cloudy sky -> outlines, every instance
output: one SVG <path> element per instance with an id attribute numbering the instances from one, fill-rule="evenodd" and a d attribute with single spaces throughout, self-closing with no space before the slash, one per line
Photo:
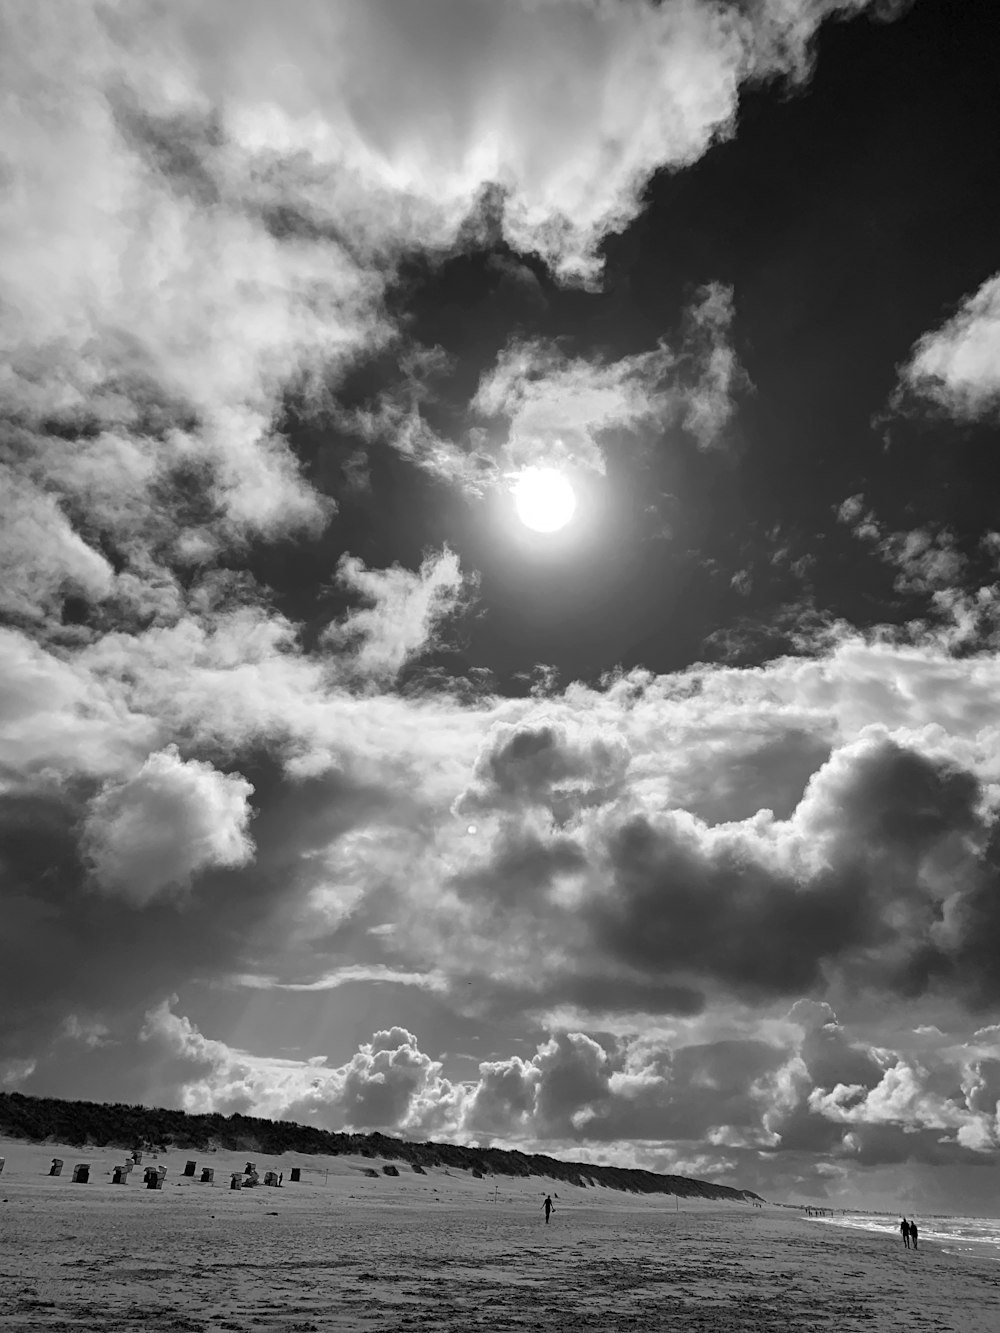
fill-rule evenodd
<path id="1" fill-rule="evenodd" d="M 771 1198 L 995 1212 L 1000 1086 L 1000 521 L 989 481 L 1000 423 L 1000 109 L 995 96 L 1000 19 L 994 0 L 100 0 L 0 0 L 0 893 L 0 1085 L 30 1093 L 242 1112 L 675 1171 L 752 1188 Z"/>

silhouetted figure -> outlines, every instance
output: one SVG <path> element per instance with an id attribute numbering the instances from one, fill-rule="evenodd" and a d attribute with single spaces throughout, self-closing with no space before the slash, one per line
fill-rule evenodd
<path id="1" fill-rule="evenodd" d="M 901 1221 L 900 1230 L 905 1248 L 910 1248 L 910 1241 L 911 1231 L 909 1222 L 905 1218 Z"/>
<path id="2" fill-rule="evenodd" d="M 910 1222 L 910 1236 L 912 1241 L 912 1245 L 915 1250 L 918 1248 L 918 1230 L 916 1222 Z"/>
<path id="3" fill-rule="evenodd" d="M 550 1215 L 554 1207 L 551 1197 L 547 1195 L 543 1204 L 543 1208 L 545 1213 L 545 1223 L 548 1224 L 550 1219 Z"/>
<path id="4" fill-rule="evenodd" d="M 280 1172 L 278 1179 L 278 1186 L 281 1187 L 283 1183 L 283 1172 Z"/>

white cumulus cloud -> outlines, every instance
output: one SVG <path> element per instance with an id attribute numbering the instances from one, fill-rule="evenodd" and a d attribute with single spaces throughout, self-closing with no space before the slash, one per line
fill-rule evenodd
<path id="1" fill-rule="evenodd" d="M 84 846 L 100 888 L 137 906 L 144 906 L 167 891 L 187 888 L 196 874 L 211 866 L 237 867 L 252 860 L 253 846 L 248 834 L 252 786 L 240 774 L 223 774 L 201 760 L 182 760 L 173 745 L 150 756 L 135 775 L 125 781 L 107 783 L 89 805 L 85 821 Z"/>
<path id="2" fill-rule="evenodd" d="M 958 419 L 973 420 L 995 413 L 1000 406 L 1000 273 L 985 281 L 975 293 L 965 299 L 955 314 L 939 328 L 926 334 L 918 341 L 901 373 L 902 385 L 918 396 L 936 403 Z"/>

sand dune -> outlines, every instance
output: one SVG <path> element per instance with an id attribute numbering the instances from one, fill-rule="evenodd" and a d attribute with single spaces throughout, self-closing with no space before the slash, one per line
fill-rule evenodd
<path id="1" fill-rule="evenodd" d="M 1000 1328 L 1000 1263 L 954 1257 L 926 1245 L 915 1255 L 889 1239 L 809 1224 L 783 1210 L 695 1201 L 625 1194 L 601 1188 L 581 1189 L 546 1180 L 474 1179 L 468 1173 L 430 1169 L 422 1176 L 399 1163 L 399 1177 L 383 1176 L 377 1158 L 255 1157 L 259 1170 L 282 1170 L 284 1187 L 229 1191 L 229 1171 L 242 1170 L 247 1154 L 171 1151 L 145 1160 L 168 1168 L 163 1191 L 147 1191 L 135 1174 L 127 1186 L 111 1185 L 111 1168 L 125 1157 L 120 1150 L 81 1150 L 6 1141 L 0 1148 L 7 1161 L 0 1185 L 0 1322 L 11 1333 L 100 1330 L 205 1333 L 222 1329 L 315 1333 L 330 1330 L 483 1330 L 487 1333 L 543 1329 L 548 1333 L 681 1330 L 721 1333 L 860 1329 L 994 1333 Z M 187 1158 L 216 1168 L 214 1187 L 181 1176 Z M 70 1169 L 78 1160 L 91 1163 L 90 1184 L 73 1184 Z M 547 1192 L 559 1195 L 551 1225 L 545 1226 L 540 1205 Z M 45 1175 L 52 1155 L 66 1159 L 62 1178 Z M 288 1181 L 292 1166 L 302 1168 L 301 1184 Z"/>

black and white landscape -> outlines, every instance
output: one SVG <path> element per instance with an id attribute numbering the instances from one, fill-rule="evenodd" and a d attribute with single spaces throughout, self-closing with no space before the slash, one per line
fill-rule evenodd
<path id="1" fill-rule="evenodd" d="M 1000 416 L 1000 7 L 983 0 L 0 0 L 0 1085 L 3 1091 L 285 1119 L 322 1129 L 500 1148 L 697 1178 L 789 1201 L 993 1214 L 1000 1125 L 1000 522 L 994 478 Z"/>

